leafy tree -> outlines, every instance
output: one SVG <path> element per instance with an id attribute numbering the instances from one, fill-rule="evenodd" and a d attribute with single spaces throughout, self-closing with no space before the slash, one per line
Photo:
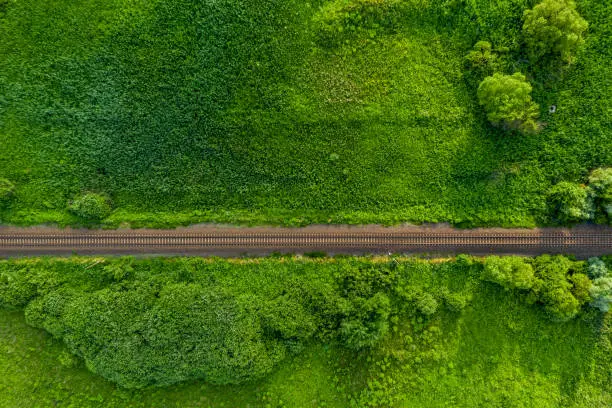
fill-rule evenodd
<path id="1" fill-rule="evenodd" d="M 524 133 L 531 133 L 536 132 L 539 128 L 537 120 L 539 116 L 539 106 L 532 100 L 531 95 L 532 87 L 527 81 L 524 75 L 520 73 L 516 73 L 512 75 L 506 75 L 498 73 L 486 78 L 481 82 L 477 92 L 480 105 L 484 106 L 489 121 L 496 126 L 500 126 L 510 129 L 516 129 Z"/>
<path id="2" fill-rule="evenodd" d="M 87 193 L 75 199 L 69 206 L 69 210 L 76 215 L 87 220 L 100 220 L 111 214 L 111 206 L 110 201 L 106 196 L 95 193 Z"/>
<path id="3" fill-rule="evenodd" d="M 474 46 L 472 50 L 466 55 L 466 62 L 469 68 L 475 71 L 486 74 L 490 74 L 494 71 L 497 64 L 498 56 L 493 50 L 491 43 L 486 41 L 479 41 Z"/>
<path id="4" fill-rule="evenodd" d="M 589 25 L 576 10 L 575 2 L 571 0 L 545 0 L 530 10 L 525 11 L 524 18 L 523 33 L 530 57 L 534 61 L 549 57 L 560 57 L 563 62 L 571 62 L 578 49 L 584 44 L 584 35 Z"/>
<path id="5" fill-rule="evenodd" d="M 527 290 L 532 288 L 535 281 L 535 277 L 533 267 L 524 258 L 513 256 L 500 257 L 492 256 L 485 259 L 484 268 L 481 277 L 484 280 L 497 283 L 507 289 L 516 289 Z"/>
<path id="6" fill-rule="evenodd" d="M 2 206 L 8 203 L 13 196 L 14 194 L 15 187 L 13 183 L 8 180 L 4 178 L 0 178 L 0 206 Z"/>
<path id="7" fill-rule="evenodd" d="M 588 195 L 587 189 L 583 186 L 569 182 L 560 182 L 551 188 L 548 193 L 548 200 L 553 217 L 562 222 L 578 222 L 590 219 L 593 215 L 593 204 Z"/>

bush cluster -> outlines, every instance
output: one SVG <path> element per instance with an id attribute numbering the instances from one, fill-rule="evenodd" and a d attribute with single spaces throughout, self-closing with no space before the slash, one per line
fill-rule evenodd
<path id="1" fill-rule="evenodd" d="M 111 211 L 111 204 L 109 198 L 101 194 L 93 193 L 87 193 L 78 197 L 71 202 L 68 209 L 74 214 L 86 220 L 94 221 L 98 221 L 110 215 Z"/>
<path id="2" fill-rule="evenodd" d="M 592 171 L 588 179 L 588 185 L 583 185 L 570 182 L 561 182 L 552 187 L 548 193 L 548 201 L 552 217 L 557 221 L 564 223 L 578 222 L 593 219 L 600 223 L 608 223 L 612 222 L 612 168 L 600 168 Z"/>
<path id="3" fill-rule="evenodd" d="M 570 260 L 562 256 L 550 256 L 546 255 L 533 259 L 514 257 L 490 257 L 485 260 L 481 279 L 499 284 L 508 290 L 513 289 L 523 291 L 527 294 L 527 301 L 541 304 L 551 317 L 555 320 L 565 321 L 575 317 L 583 305 L 590 303 L 604 311 L 604 303 L 609 304 L 609 286 L 607 281 L 599 281 L 594 278 L 605 275 L 605 264 L 600 260 L 592 260 L 586 270 L 584 263 Z"/>
<path id="4" fill-rule="evenodd" d="M 516 72 L 512 75 L 505 75 L 497 71 L 501 69 L 497 53 L 494 52 L 491 43 L 487 41 L 478 41 L 466 58 L 470 69 L 482 75 L 489 75 L 481 83 L 478 89 L 479 104 L 484 107 L 488 119 L 493 125 L 526 133 L 536 133 L 541 127 L 537 120 L 539 116 L 539 105 L 532 101 L 531 96 L 532 87 L 522 73 Z M 543 57 L 548 61 L 560 58 L 564 62 L 571 63 L 576 52 L 584 43 L 583 36 L 589 24 L 577 13 L 573 0 L 545 0 L 530 10 L 524 12 L 523 38 L 533 66 L 541 66 Z"/>
<path id="5" fill-rule="evenodd" d="M 590 287 L 589 294 L 591 298 L 591 305 L 603 312 L 608 312 L 612 304 L 612 275 L 603 260 L 596 258 L 590 258 L 588 264 L 588 275 L 592 280 L 592 286 Z"/>

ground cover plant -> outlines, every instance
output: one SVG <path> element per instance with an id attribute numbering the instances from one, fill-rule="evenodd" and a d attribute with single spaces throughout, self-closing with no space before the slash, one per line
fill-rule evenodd
<path id="1" fill-rule="evenodd" d="M 3 396 L 0 406 L 38 405 L 78 406 L 254 406 L 297 407 L 307 406 L 364 407 L 421 406 L 602 407 L 612 402 L 611 332 L 609 306 L 612 301 L 610 260 L 596 258 L 580 262 L 562 257 L 495 257 L 480 259 L 463 256 L 456 259 L 429 261 L 403 258 L 301 258 L 287 257 L 227 260 L 191 258 L 150 259 L 112 258 L 23 259 L 0 262 L 0 390 Z M 29 326 L 44 328 L 48 335 Z"/>
<path id="2" fill-rule="evenodd" d="M 548 190 L 559 182 L 586 183 L 591 170 L 612 165 L 610 106 L 612 102 L 610 2 L 577 0 L 576 13 L 588 22 L 588 29 L 570 13 L 571 20 L 581 23 L 568 32 L 565 20 L 541 27 L 523 13 L 546 14 L 547 6 L 531 0 L 433 1 L 405 0 L 299 0 L 143 1 L 139 0 L 49 1 L 20 0 L 0 3 L 0 179 L 14 184 L 14 191 L 0 210 L 2 223 L 29 224 L 39 223 L 168 226 L 203 221 L 300 224 L 319 222 L 365 223 L 430 222 L 446 221 L 459 225 L 533 225 L 557 221 L 547 204 Z M 476 95 L 479 82 L 495 72 L 507 75 L 522 72 L 533 88 L 531 96 L 539 106 L 539 133 L 523 135 L 490 125 Z M 91 192 L 104 195 L 112 204 L 110 216 L 85 218 L 67 207 Z M 563 39 L 561 49 L 526 43 L 524 32 L 553 30 Z M 483 66 L 475 72 L 465 58 L 479 41 L 488 44 L 473 61 Z M 545 58 L 528 58 L 545 52 L 573 63 L 559 67 Z"/>

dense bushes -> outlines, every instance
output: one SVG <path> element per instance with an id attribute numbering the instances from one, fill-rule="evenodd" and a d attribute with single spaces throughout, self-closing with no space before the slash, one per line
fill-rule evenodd
<path id="1" fill-rule="evenodd" d="M 524 36 L 530 57 L 534 63 L 538 64 L 542 58 L 560 58 L 565 62 L 571 62 L 580 46 L 585 42 L 583 36 L 588 27 L 588 23 L 582 18 L 576 10 L 576 3 L 572 0 L 544 0 L 532 9 L 525 11 L 525 21 L 523 27 Z"/>
<path id="2" fill-rule="evenodd" d="M 532 87 L 527 81 L 524 75 L 517 73 L 510 75 L 505 75 L 497 73 L 492 76 L 485 78 L 478 88 L 478 95 L 479 103 L 484 107 L 487 114 L 487 118 L 495 125 L 510 129 L 515 129 L 525 133 L 532 133 L 537 131 L 539 126 L 537 120 L 539 116 L 539 106 L 532 100 L 531 95 Z"/>
<path id="3" fill-rule="evenodd" d="M 469 69 L 474 71 L 482 75 L 491 75 L 497 71 L 499 58 L 498 54 L 494 51 L 491 43 L 487 41 L 478 41 L 473 48 L 466 56 L 466 63 Z"/>
<path id="4" fill-rule="evenodd" d="M 612 168 L 599 168 L 592 171 L 588 180 L 589 194 L 595 208 L 596 214 L 595 216 L 598 221 L 604 223 L 607 216 L 608 222 L 612 223 Z"/>

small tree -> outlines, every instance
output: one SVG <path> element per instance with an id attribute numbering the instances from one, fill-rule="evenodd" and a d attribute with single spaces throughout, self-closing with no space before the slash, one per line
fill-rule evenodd
<path id="1" fill-rule="evenodd" d="M 593 214 L 593 205 L 588 196 L 587 189 L 584 187 L 575 183 L 567 182 L 561 182 L 549 189 L 548 200 L 553 216 L 562 222 L 580 222 L 592 218 Z"/>
<path id="2" fill-rule="evenodd" d="M 480 85 L 477 91 L 479 102 L 484 107 L 490 122 L 495 125 L 511 129 L 516 129 L 524 133 L 535 133 L 539 128 L 537 121 L 539 114 L 539 106 L 532 100 L 531 95 L 532 87 L 527 81 L 524 75 L 520 73 L 516 73 L 512 75 L 505 75 L 497 73 L 492 76 L 485 78 Z"/>
<path id="3" fill-rule="evenodd" d="M 547 57 L 560 57 L 562 61 L 570 63 L 578 49 L 584 44 L 584 34 L 588 27 L 587 21 L 582 18 L 576 10 L 575 2 L 571 0 L 545 0 L 530 10 L 525 11 L 524 18 L 523 33 L 530 57 L 534 61 Z"/>
<path id="4" fill-rule="evenodd" d="M 106 197 L 100 194 L 92 193 L 87 193 L 75 199 L 69 206 L 69 210 L 76 215 L 87 220 L 100 220 L 108 216 L 111 212 L 110 200 Z"/>
<path id="5" fill-rule="evenodd" d="M 8 180 L 3 178 L 0 178 L 0 207 L 4 205 L 9 202 L 12 197 L 13 197 L 15 188 L 14 184 Z"/>

